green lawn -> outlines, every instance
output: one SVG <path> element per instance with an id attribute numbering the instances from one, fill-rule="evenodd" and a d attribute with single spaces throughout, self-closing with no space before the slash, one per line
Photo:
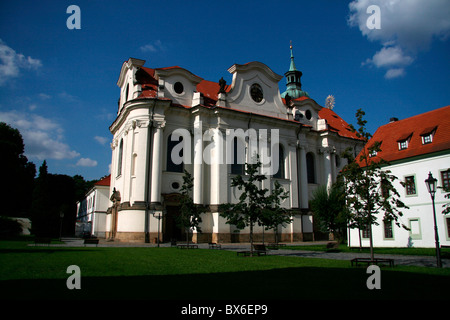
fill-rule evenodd
<path id="1" fill-rule="evenodd" d="M 407 255 L 433 256 L 437 255 L 436 254 L 435 248 L 416 248 L 412 247 L 410 248 L 374 248 L 375 254 L 384 254 Z M 293 246 L 289 246 L 283 247 L 284 249 L 299 250 L 319 251 L 342 252 L 347 252 L 358 253 L 356 252 L 370 253 L 370 248 L 362 248 L 362 251 L 358 248 L 350 248 L 345 244 L 340 244 L 337 249 L 327 249 L 325 245 L 311 245 Z M 441 258 L 450 258 L 450 248 L 441 248 Z"/>
<path id="2" fill-rule="evenodd" d="M 237 257 L 234 252 L 202 249 L 190 250 L 182 250 L 174 248 L 111 248 L 91 247 L 75 248 L 28 246 L 22 241 L 0 241 L 0 282 L 2 299 L 154 299 L 224 299 L 228 300 L 253 299 L 304 299 L 308 300 L 331 299 L 450 299 L 450 269 L 443 269 L 399 266 L 394 268 L 381 268 L 381 290 L 369 290 L 365 284 L 369 275 L 364 267 L 351 267 L 349 261 L 277 256 L 253 257 Z M 81 290 L 69 290 L 66 286 L 66 281 L 69 276 L 66 272 L 69 265 L 78 265 L 81 271 Z"/>

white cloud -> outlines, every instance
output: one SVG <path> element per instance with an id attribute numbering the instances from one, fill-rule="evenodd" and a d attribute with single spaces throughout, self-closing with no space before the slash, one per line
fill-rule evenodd
<path id="1" fill-rule="evenodd" d="M 51 96 L 47 94 L 43 93 L 40 93 L 39 95 L 40 99 L 45 100 L 51 99 Z"/>
<path id="2" fill-rule="evenodd" d="M 415 57 L 420 51 L 428 50 L 434 39 L 445 40 L 450 36 L 450 8 L 448 0 L 405 0 L 356 0 L 349 3 L 350 14 L 348 20 L 350 26 L 358 27 L 362 34 L 371 41 L 378 42 L 384 47 L 374 54 L 373 58 L 366 61 L 363 65 L 370 63 L 379 68 L 387 68 L 386 79 L 405 74 L 405 67 L 413 63 Z M 367 8 L 372 5 L 377 5 L 380 9 L 380 29 L 368 29 L 367 20 L 372 14 L 367 12 Z"/>
<path id="3" fill-rule="evenodd" d="M 406 66 L 412 63 L 415 60 L 409 56 L 404 54 L 404 53 L 400 47 L 384 47 L 374 55 L 372 59 L 368 59 L 367 62 L 371 63 L 378 67 Z"/>
<path id="4" fill-rule="evenodd" d="M 386 79 L 390 79 L 400 77 L 405 75 L 405 71 L 404 68 L 394 68 L 390 69 L 386 72 L 385 77 Z"/>
<path id="5" fill-rule="evenodd" d="M 405 75 L 405 71 L 404 68 L 414 62 L 414 58 L 404 53 L 402 49 L 398 46 L 392 47 L 387 47 L 385 46 L 379 51 L 375 53 L 372 59 L 368 59 L 361 64 L 364 65 L 368 64 L 376 66 L 378 68 L 388 68 L 388 69 L 385 75 L 385 79 L 390 79 Z"/>
<path id="6" fill-rule="evenodd" d="M 28 69 L 26 70 L 35 69 L 33 70 L 39 69 L 42 65 L 41 61 L 33 58 L 29 56 L 27 57 L 20 53 L 18 53 L 13 49 L 7 45 L 0 39 L 0 86 L 5 84 L 9 79 L 13 78 L 18 77 L 20 73 L 20 69 Z"/>
<path id="7" fill-rule="evenodd" d="M 93 167 L 97 166 L 97 164 L 98 164 L 96 160 L 94 160 L 87 158 L 80 158 L 77 163 L 76 166 Z"/>
<path id="8" fill-rule="evenodd" d="M 165 47 L 160 40 L 157 40 L 153 42 L 140 47 L 140 50 L 144 52 L 152 52 L 165 51 L 166 48 Z"/>
<path id="9" fill-rule="evenodd" d="M 48 159 L 54 159 L 58 160 L 67 159 L 72 159 L 81 155 L 69 147 L 69 145 L 64 142 L 63 129 L 59 124 L 50 119 L 38 115 L 13 111 L 8 112 L 0 112 L 0 121 L 5 122 L 18 129 L 22 135 L 25 146 L 25 154 L 28 158 L 41 160 Z"/>
<path id="10" fill-rule="evenodd" d="M 94 139 L 99 143 L 102 145 L 105 145 L 109 140 L 108 138 L 99 136 L 95 136 Z"/>

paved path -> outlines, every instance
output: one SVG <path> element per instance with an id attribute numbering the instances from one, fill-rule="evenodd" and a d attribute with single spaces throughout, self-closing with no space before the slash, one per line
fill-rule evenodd
<path id="1" fill-rule="evenodd" d="M 336 252 L 338 253 L 316 251 L 302 250 L 278 249 L 278 250 L 269 250 L 269 255 L 277 255 L 297 257 L 314 258 L 341 260 L 350 260 L 357 257 L 363 258 L 370 257 L 370 254 L 366 253 L 352 252 Z M 416 256 L 402 255 L 380 254 L 375 254 L 375 258 L 389 258 L 394 259 L 394 265 L 410 265 L 432 267 L 436 267 L 436 258 L 433 256 Z M 105 240 L 101 239 L 97 247 L 156 247 L 158 244 L 140 243 L 130 243 L 114 241 L 109 242 Z M 250 244 L 246 243 L 226 243 L 222 245 L 222 250 L 238 251 L 250 249 Z M 80 247 L 84 246 L 82 239 L 74 238 L 63 238 L 64 246 Z M 326 244 L 328 241 L 320 242 L 294 243 L 291 245 L 302 246 L 322 244 Z M 450 268 L 450 259 L 442 259 L 443 267 Z M 200 249 L 208 249 L 208 243 L 197 244 Z M 170 243 L 161 243 L 159 247 L 170 247 Z M 96 246 L 94 245 L 85 245 L 90 246 Z"/>

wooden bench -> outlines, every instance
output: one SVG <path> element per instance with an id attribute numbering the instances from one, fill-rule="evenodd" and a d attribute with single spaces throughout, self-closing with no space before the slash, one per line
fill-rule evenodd
<path id="1" fill-rule="evenodd" d="M 254 244 L 253 247 L 253 255 L 259 256 L 268 254 L 267 253 L 266 246 L 261 244 Z M 251 251 L 237 251 L 237 255 L 240 256 L 245 256 L 243 257 L 249 256 L 251 255 Z"/>
<path id="2" fill-rule="evenodd" d="M 276 250 L 280 247 L 284 247 L 287 245 L 283 243 L 269 243 L 267 246 L 268 249 Z"/>
<path id="3" fill-rule="evenodd" d="M 215 243 L 209 243 L 209 249 L 221 249 L 221 244 Z"/>
<path id="4" fill-rule="evenodd" d="M 178 243 L 177 248 L 182 249 L 198 249 L 198 245 L 196 244 L 179 244 Z"/>
<path id="5" fill-rule="evenodd" d="M 36 237 L 34 240 L 35 247 L 38 244 L 47 244 L 45 245 L 49 246 L 51 242 L 51 238 L 47 237 Z"/>
<path id="6" fill-rule="evenodd" d="M 100 239 L 94 238 L 87 238 L 85 239 L 84 240 L 84 246 L 86 246 L 88 244 L 96 244 L 94 245 L 98 246 L 99 240 Z"/>
<path id="7" fill-rule="evenodd" d="M 390 267 L 394 267 L 394 261 L 393 259 L 379 258 L 374 258 L 373 260 L 370 258 L 355 258 L 351 260 L 351 265 L 354 266 L 358 266 L 358 264 L 368 264 L 366 265 L 374 264 L 378 265 L 379 263 L 382 264 L 388 263 Z"/>

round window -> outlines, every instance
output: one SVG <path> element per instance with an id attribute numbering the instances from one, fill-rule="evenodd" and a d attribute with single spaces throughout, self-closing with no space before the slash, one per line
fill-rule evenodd
<path id="1" fill-rule="evenodd" d="M 311 120 L 312 116 L 312 114 L 310 110 L 306 110 L 305 115 L 308 120 Z"/>
<path id="2" fill-rule="evenodd" d="M 183 84 L 180 82 L 176 82 L 174 85 L 174 91 L 178 94 L 179 94 L 183 93 L 184 89 Z"/>
<path id="3" fill-rule="evenodd" d="M 172 188 L 176 190 L 180 188 L 180 186 L 179 182 L 174 182 L 171 184 Z"/>
<path id="4" fill-rule="evenodd" d="M 255 83 L 255 84 L 252 85 L 250 89 L 250 94 L 253 100 L 258 103 L 262 101 L 263 99 L 263 91 L 260 85 Z"/>

